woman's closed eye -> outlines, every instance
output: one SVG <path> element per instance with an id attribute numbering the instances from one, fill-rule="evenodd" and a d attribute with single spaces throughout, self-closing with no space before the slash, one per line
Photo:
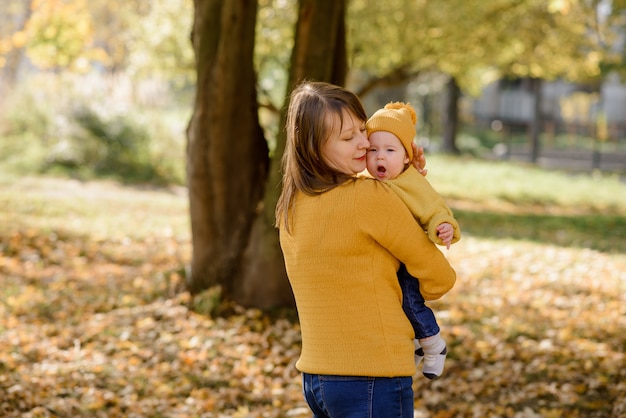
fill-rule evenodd
<path id="1" fill-rule="evenodd" d="M 355 139 L 359 138 L 360 135 L 357 135 L 356 133 L 351 135 L 340 138 L 345 141 L 351 141 Z"/>

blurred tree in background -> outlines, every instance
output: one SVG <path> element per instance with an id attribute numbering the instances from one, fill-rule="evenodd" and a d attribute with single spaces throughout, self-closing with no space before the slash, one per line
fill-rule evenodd
<path id="1" fill-rule="evenodd" d="M 487 3 L 476 0 L 450 0 L 440 4 L 423 0 L 352 0 L 347 3 L 346 27 L 347 31 L 348 86 L 365 98 L 376 89 L 416 84 L 424 101 L 443 92 L 451 99 L 446 111 L 435 110 L 440 119 L 426 122 L 440 126 L 436 132 L 449 128 L 443 135 L 445 151 L 456 152 L 458 97 L 462 94 L 478 95 L 486 84 L 503 77 L 549 80 L 557 78 L 580 82 L 592 80 L 621 66 L 623 51 L 614 49 L 624 41 L 617 37 L 624 25 L 622 1 L 576 0 L 498 0 Z M 139 91 L 153 89 L 157 79 L 177 89 L 194 83 L 193 57 L 188 34 L 193 14 L 191 0 L 179 4 L 160 0 L 150 2 L 111 0 L 5 0 L 6 6 L 0 16 L 0 64 L 2 68 L 2 84 L 13 86 L 18 73 L 24 77 L 35 70 L 76 71 L 123 75 L 134 80 L 129 86 Z M 254 59 L 257 74 L 262 124 L 268 135 L 271 149 L 275 140 L 278 110 L 282 104 L 287 81 L 288 65 L 296 20 L 297 0 L 259 0 Z M 139 100 L 145 97 L 145 92 L 136 92 Z M 423 119 L 433 119 L 425 111 Z"/>
<path id="2" fill-rule="evenodd" d="M 31 4 L 31 13 L 23 31 L 19 36 L 25 40 L 26 55 L 34 65 L 44 70 L 66 70 L 81 72 L 86 72 L 90 70 L 92 62 L 103 62 L 107 57 L 102 49 L 93 46 L 94 32 L 92 16 L 87 8 L 86 0 L 67 3 L 58 1 L 52 2 L 40 0 Z"/>
<path id="3" fill-rule="evenodd" d="M 149 2 L 112 0 L 6 0 L 6 7 L 0 15 L 0 134 L 1 163 L 20 172 L 64 172 L 76 177 L 108 176 L 125 181 L 184 183 L 183 157 L 183 134 L 195 81 L 193 54 L 189 40 L 192 12 L 191 0 L 175 3 L 159 0 Z M 178 162 L 171 149 L 180 149 Z"/>
<path id="4" fill-rule="evenodd" d="M 21 64 L 24 72 L 52 70 L 59 71 L 93 72 L 103 71 L 114 72 L 124 72 L 143 78 L 159 74 L 169 81 L 184 77 L 193 80 L 193 55 L 189 42 L 189 33 L 192 16 L 190 0 L 174 3 L 163 0 L 149 1 L 131 0 L 4 0 L 6 5 L 0 15 L 0 57 L 0 65 L 3 69 L 3 82 L 10 84 L 15 82 L 15 78 L 8 77 L 6 73 L 18 73 Z M 34 68 L 11 56 L 23 57 L 25 54 Z"/>
<path id="5" fill-rule="evenodd" d="M 477 96 L 487 84 L 502 77 L 525 78 L 552 80 L 559 77 L 571 81 L 587 81 L 600 76 L 600 65 L 604 59 L 608 59 L 607 42 L 601 42 L 597 32 L 598 2 L 587 1 L 501 0 L 486 2 L 478 0 L 452 0 L 441 2 L 395 0 L 384 2 L 372 0 L 354 0 L 351 4 L 349 22 L 366 22 L 364 31 L 361 26 L 350 25 L 352 60 L 350 65 L 366 78 L 356 90 L 362 95 L 379 85 L 386 86 L 408 82 L 426 74 L 435 75 L 441 85 L 445 85 L 449 102 L 443 114 L 443 151 L 458 152 L 455 142 L 458 120 L 458 101 L 461 91 Z M 604 38 L 609 36 L 608 30 L 602 30 Z M 426 92 L 434 88 L 423 84 Z"/>

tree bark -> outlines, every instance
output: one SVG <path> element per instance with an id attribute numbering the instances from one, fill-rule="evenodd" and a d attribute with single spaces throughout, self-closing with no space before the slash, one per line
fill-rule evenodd
<path id="1" fill-rule="evenodd" d="M 235 300 L 245 306 L 254 306 L 266 309 L 275 307 L 294 306 L 293 296 L 288 282 L 278 238 L 278 232 L 274 225 L 274 211 L 280 192 L 280 161 L 285 145 L 285 133 L 282 128 L 285 123 L 285 113 L 288 103 L 284 104 L 281 116 L 280 127 L 276 148 L 272 162 L 261 213 L 256 219 L 243 264 L 244 270 L 236 287 L 238 291 Z M 345 0 L 299 0 L 299 14 L 295 34 L 295 43 L 292 53 L 286 98 L 295 85 L 304 80 L 325 81 L 344 86 L 347 70 L 345 18 L 346 4 Z"/>
<path id="2" fill-rule="evenodd" d="M 231 299 L 235 292 L 235 278 L 240 270 L 242 255 L 248 243 L 254 218 L 262 198 L 268 171 L 268 149 L 258 118 L 255 75 L 253 67 L 253 53 L 257 4 L 255 0 L 194 0 L 194 21 L 191 38 L 196 59 L 197 87 L 193 113 L 187 129 L 187 172 L 192 238 L 192 251 L 191 274 L 186 283 L 192 295 L 213 286 L 221 285 L 223 298 Z"/>
<path id="3" fill-rule="evenodd" d="M 542 122 L 541 107 L 542 97 L 541 93 L 542 87 L 542 80 L 537 78 L 532 78 L 530 81 L 532 91 L 533 103 L 533 110 L 532 119 L 530 123 L 529 135 L 530 145 L 530 162 L 535 163 L 537 162 L 540 154 L 540 135 Z"/>
<path id="4" fill-rule="evenodd" d="M 25 50 L 23 46 L 17 47 L 14 46 L 5 56 L 5 63 L 3 68 L 1 68 L 0 85 L 0 97 L 6 97 L 6 93 L 10 91 L 15 86 L 21 62 L 25 54 Z M 30 6 L 30 0 L 23 0 L 7 6 L 20 11 L 16 17 L 19 21 L 12 30 L 13 33 L 23 30 L 31 17 L 33 9 Z M 11 27 L 14 25 L 10 24 L 8 25 Z M 5 19 L 9 17 L 9 14 Z"/>
<path id="5" fill-rule="evenodd" d="M 459 154 L 459 150 L 456 144 L 456 138 L 458 129 L 459 117 L 458 105 L 460 97 L 460 88 L 459 88 L 455 78 L 451 76 L 447 84 L 447 92 L 446 103 L 443 116 L 443 136 L 442 151 L 446 153 L 455 154 Z"/>

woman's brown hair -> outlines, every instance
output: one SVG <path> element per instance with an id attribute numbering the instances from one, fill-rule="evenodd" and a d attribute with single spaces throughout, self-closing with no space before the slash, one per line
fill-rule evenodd
<path id="1" fill-rule="evenodd" d="M 286 131 L 287 136 L 285 149 L 282 159 L 282 191 L 277 204 L 275 212 L 277 226 L 282 225 L 289 232 L 289 218 L 294 195 L 298 191 L 311 195 L 323 193 L 353 178 L 353 177 L 335 170 L 323 161 L 321 153 L 323 144 L 328 140 L 332 133 L 333 125 L 328 122 L 338 117 L 341 125 L 343 124 L 344 109 L 363 121 L 367 119 L 366 114 L 361 102 L 355 94 L 339 86 L 322 82 L 303 82 L 294 89 L 291 95 L 287 114 Z"/>

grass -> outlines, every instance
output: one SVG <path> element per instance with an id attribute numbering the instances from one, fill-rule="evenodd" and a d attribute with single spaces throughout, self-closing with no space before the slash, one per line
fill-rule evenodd
<path id="1" fill-rule="evenodd" d="M 529 165 L 507 162 L 486 161 L 477 159 L 448 157 L 435 155 L 428 158 L 429 180 L 446 198 L 477 202 L 484 204 L 494 203 L 510 207 L 507 203 L 529 210 L 533 208 L 556 212 L 583 213 L 587 212 L 610 213 L 626 213 L 626 195 L 624 191 L 626 180 L 616 173 L 602 173 L 598 172 L 574 173 L 546 170 Z"/>
<path id="2" fill-rule="evenodd" d="M 484 238 L 507 239 L 529 241 L 618 253 L 626 251 L 626 183 L 618 174 L 598 173 L 571 174 L 566 172 L 550 171 L 521 164 L 435 155 L 428 155 L 429 180 L 448 202 L 462 226 L 463 233 Z M 122 186 L 112 181 L 84 182 L 59 178 L 32 176 L 18 177 L 5 172 L 0 178 L 0 229 L 9 227 L 36 228 L 49 231 L 60 229 L 76 234 L 91 234 L 102 237 L 142 239 L 157 234 L 189 237 L 189 227 L 186 192 L 183 187 Z"/>
<path id="3" fill-rule="evenodd" d="M 460 222 L 464 233 L 485 238 L 510 239 L 551 244 L 565 247 L 588 248 L 604 252 L 617 253 L 626 252 L 626 182 L 617 174 L 598 173 L 574 174 L 565 172 L 551 171 L 519 164 L 437 156 L 431 156 L 428 161 L 430 182 L 446 199 Z"/>
<path id="4" fill-rule="evenodd" d="M 45 231 L 62 231 L 75 235 L 88 235 L 96 239 L 102 238 L 142 240 L 154 236 L 176 236 L 189 238 L 188 206 L 184 187 L 123 186 L 113 181 L 100 181 L 84 182 L 69 179 L 29 176 L 31 177 L 5 177 L 0 180 L 0 230 L 15 229 L 35 229 Z"/>

